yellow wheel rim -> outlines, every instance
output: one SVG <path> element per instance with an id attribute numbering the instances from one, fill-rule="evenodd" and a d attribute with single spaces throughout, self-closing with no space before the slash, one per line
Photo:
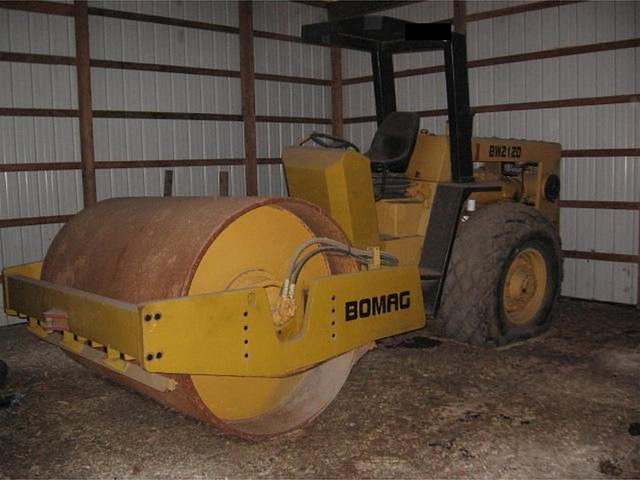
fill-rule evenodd
<path id="1" fill-rule="evenodd" d="M 532 322 L 538 314 L 544 303 L 547 287 L 547 280 L 548 274 L 546 262 L 541 252 L 534 248 L 528 248 L 523 250 L 514 258 L 507 271 L 503 289 L 503 304 L 504 312 L 509 322 L 522 327 Z"/>

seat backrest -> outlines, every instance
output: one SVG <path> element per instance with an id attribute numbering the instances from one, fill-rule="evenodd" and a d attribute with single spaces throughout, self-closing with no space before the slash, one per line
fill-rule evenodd
<path id="1" fill-rule="evenodd" d="M 414 112 L 392 112 L 385 117 L 375 133 L 371 146 L 365 154 L 372 162 L 372 170 L 377 171 L 385 170 L 397 173 L 405 173 L 414 149 L 419 128 L 420 117 Z"/>

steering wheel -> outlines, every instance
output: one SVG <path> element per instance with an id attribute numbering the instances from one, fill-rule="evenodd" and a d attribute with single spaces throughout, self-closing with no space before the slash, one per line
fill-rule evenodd
<path id="1" fill-rule="evenodd" d="M 323 133 L 316 132 L 312 132 L 306 140 L 301 143 L 306 143 L 306 141 L 311 140 L 316 144 L 325 148 L 337 148 L 346 149 L 351 148 L 355 150 L 356 152 L 360 152 L 359 148 L 354 144 L 344 139 L 338 137 Z"/>

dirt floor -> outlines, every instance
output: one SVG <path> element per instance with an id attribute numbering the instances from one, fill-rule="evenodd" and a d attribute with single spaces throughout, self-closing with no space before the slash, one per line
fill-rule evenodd
<path id="1" fill-rule="evenodd" d="M 554 326 L 548 334 L 536 340 L 497 350 L 484 350 L 418 336 L 388 340 L 358 363 L 336 401 L 313 423 L 302 430 L 257 443 L 234 438 L 97 377 L 67 358 L 62 352 L 28 334 L 23 326 L 0 329 L 0 357 L 10 365 L 9 381 L 2 394 L 27 392 L 20 402 L 0 409 L 0 477 L 58 477 L 147 478 L 151 477 L 404 478 L 458 478 L 463 477 L 522 478 L 640 478 L 640 313 L 636 308 L 563 300 L 556 307 Z"/>

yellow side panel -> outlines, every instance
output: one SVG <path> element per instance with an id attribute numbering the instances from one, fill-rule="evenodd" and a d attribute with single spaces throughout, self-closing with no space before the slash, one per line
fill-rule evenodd
<path id="1" fill-rule="evenodd" d="M 40 279 L 41 275 L 43 261 L 39 261 L 30 263 L 7 267 L 3 269 L 3 286 L 4 302 L 5 314 L 12 316 L 17 316 L 18 312 L 10 308 L 9 307 L 9 299 L 8 276 L 12 274 L 21 275 L 31 278 Z"/>
<path id="2" fill-rule="evenodd" d="M 425 235 L 427 220 L 429 215 L 430 205 L 423 202 L 410 199 L 388 199 L 379 201 L 376 204 L 377 211 L 380 224 L 380 231 L 382 235 L 392 236 Z"/>
<path id="3" fill-rule="evenodd" d="M 326 277 L 315 280 L 309 290 L 303 329 L 297 338 L 282 341 L 278 337 L 273 325 L 269 303 L 264 289 L 251 289 L 154 302 L 143 306 L 143 314 L 161 313 L 161 319 L 144 324 L 144 368 L 153 372 L 248 376 L 282 376 L 308 368 L 313 365 L 381 338 L 420 328 L 426 323 L 418 268 L 412 267 L 395 267 Z"/>
<path id="4" fill-rule="evenodd" d="M 369 159 L 356 152 L 334 149 L 299 147 L 291 147 L 284 150 L 283 159 L 289 192 L 291 196 L 309 201 L 328 211 L 345 232 L 354 246 L 364 248 L 379 245 L 378 225 L 374 199 Z"/>
<path id="5" fill-rule="evenodd" d="M 421 133 L 417 136 L 415 147 L 406 173 L 410 178 L 432 182 L 447 182 L 451 180 L 451 174 L 449 138 L 446 136 Z"/>
<path id="6" fill-rule="evenodd" d="M 400 259 L 400 265 L 407 265 L 418 266 L 424 242 L 424 235 L 412 235 L 410 236 L 406 236 L 387 239 L 383 239 L 381 248 L 393 254 Z"/>
<path id="7" fill-rule="evenodd" d="M 544 161 L 559 161 L 561 154 L 561 147 L 560 143 L 537 141 L 522 139 L 511 139 L 484 137 L 474 137 L 472 140 L 473 161 L 486 162 L 531 162 L 536 163 Z"/>
<path id="8" fill-rule="evenodd" d="M 70 343 L 82 348 L 86 339 L 137 358 L 144 369 L 151 372 L 278 377 L 302 370 L 378 339 L 423 327 L 425 322 L 421 284 L 417 267 L 404 266 L 317 278 L 311 283 L 303 316 L 303 328 L 297 337 L 281 341 L 275 329 L 266 290 L 262 288 L 229 291 L 157 301 L 134 305 L 13 273 L 6 277 L 9 308 L 33 319 L 41 319 L 44 312 L 54 308 L 67 313 L 69 329 L 65 334 Z M 40 330 L 35 320 L 29 320 L 35 332 Z"/>
<path id="9" fill-rule="evenodd" d="M 557 201 L 552 202 L 547 200 L 544 195 L 544 185 L 550 175 L 559 175 L 561 156 L 561 147 L 559 143 L 513 139 L 489 138 L 475 137 L 473 141 L 474 161 L 484 163 L 483 169 L 497 178 L 501 178 L 500 165 L 504 162 L 509 162 L 517 165 L 527 163 L 536 165 L 534 172 L 524 175 L 525 188 L 527 200 L 532 203 L 534 207 L 558 224 L 559 220 L 559 205 Z M 483 194 L 477 194 L 473 197 L 481 202 L 486 198 L 491 199 L 492 195 L 488 193 Z M 502 194 L 508 193 L 508 189 L 504 188 Z"/>
<path id="10" fill-rule="evenodd" d="M 107 345 L 129 355 L 140 358 L 142 343 L 139 314 L 137 306 L 75 289 L 61 286 L 15 273 L 5 276 L 5 284 L 8 288 L 7 303 L 9 309 L 38 320 L 42 319 L 43 313 L 53 308 L 66 312 L 69 330 L 79 336 Z"/>

